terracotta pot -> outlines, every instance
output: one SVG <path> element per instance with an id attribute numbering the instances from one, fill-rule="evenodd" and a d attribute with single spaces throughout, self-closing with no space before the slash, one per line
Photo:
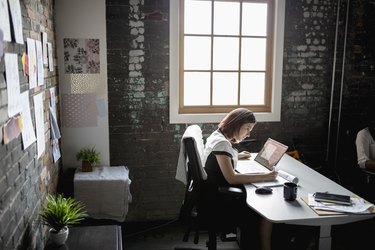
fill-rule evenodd
<path id="1" fill-rule="evenodd" d="M 91 163 L 90 163 L 86 161 L 82 161 L 82 172 L 90 172 L 92 171 L 92 167 Z"/>
<path id="2" fill-rule="evenodd" d="M 52 227 L 49 231 L 50 233 L 50 237 L 52 242 L 57 245 L 61 245 L 65 244 L 66 241 L 68 237 L 69 232 L 69 228 L 68 227 L 64 227 L 64 228 L 60 230 L 60 231 L 56 233 L 56 232 Z"/>

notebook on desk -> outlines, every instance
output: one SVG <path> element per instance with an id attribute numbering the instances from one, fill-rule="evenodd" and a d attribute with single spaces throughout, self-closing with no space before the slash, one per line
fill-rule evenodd
<path id="1" fill-rule="evenodd" d="M 256 156 L 254 160 L 239 160 L 237 163 L 236 171 L 240 173 L 263 173 L 268 172 L 273 170 L 276 165 L 280 160 L 289 147 L 275 140 L 268 138 L 266 142 L 260 151 Z M 277 186 L 281 185 L 287 181 L 283 177 L 278 176 L 276 180 L 263 182 L 253 183 L 254 186 Z"/>

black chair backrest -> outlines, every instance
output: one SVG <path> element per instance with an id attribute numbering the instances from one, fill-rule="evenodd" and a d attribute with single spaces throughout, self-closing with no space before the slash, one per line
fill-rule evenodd
<path id="1" fill-rule="evenodd" d="M 195 147 L 193 138 L 185 138 L 183 141 L 185 148 L 185 152 L 187 155 L 188 160 L 187 183 L 183 205 L 181 207 L 179 219 L 182 223 L 190 223 L 190 221 L 194 216 L 195 210 L 199 200 L 199 196 L 201 191 L 201 185 L 203 181 L 198 161 L 200 161 L 200 157 L 199 159 Z"/>

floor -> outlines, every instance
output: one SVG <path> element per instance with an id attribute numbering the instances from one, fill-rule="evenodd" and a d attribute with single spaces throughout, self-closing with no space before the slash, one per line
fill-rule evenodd
<path id="1" fill-rule="evenodd" d="M 88 219 L 80 226 L 91 225 L 119 224 L 122 228 L 123 240 L 123 250 L 173 250 L 177 248 L 192 249 L 208 249 L 205 247 L 208 236 L 205 232 L 200 232 L 198 245 L 193 243 L 193 233 L 191 233 L 188 242 L 182 241 L 186 228 L 181 225 L 178 221 L 162 221 L 137 223 L 133 222 L 118 223 L 110 220 L 100 220 Z M 352 250 L 375 249 L 374 237 L 375 227 L 375 219 L 343 225 L 333 226 L 331 234 L 332 236 L 332 250 Z M 272 250 L 318 250 L 318 242 L 319 228 L 314 227 L 280 224 L 274 224 Z M 236 240 L 230 241 L 222 242 L 219 236 L 217 240 L 218 246 L 218 250 L 241 250 Z M 249 249 L 258 250 L 253 247 Z"/>
<path id="2" fill-rule="evenodd" d="M 132 223 L 125 223 L 123 233 L 123 247 L 127 250 L 141 250 L 145 249 L 166 250 L 171 250 L 177 247 L 184 247 L 187 249 L 206 249 L 205 244 L 208 238 L 206 232 L 201 232 L 198 245 L 193 244 L 193 233 L 187 243 L 182 241 L 185 228 L 181 226 L 175 221 L 171 222 L 156 222 L 152 225 Z M 354 223 L 332 227 L 332 250 L 350 250 L 375 249 L 372 236 L 375 228 L 375 221 L 365 221 L 367 222 Z M 311 227 L 280 224 L 274 225 L 273 238 L 273 249 L 282 250 L 288 249 L 293 250 L 314 250 L 318 249 L 318 238 L 319 232 L 317 227 Z M 218 236 L 218 250 L 239 250 L 241 249 L 237 243 L 237 241 L 221 242 Z"/>

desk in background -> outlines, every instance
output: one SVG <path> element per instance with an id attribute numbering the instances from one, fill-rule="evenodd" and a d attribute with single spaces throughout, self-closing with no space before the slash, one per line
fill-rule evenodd
<path id="1" fill-rule="evenodd" d="M 94 167 L 92 172 L 81 172 L 78 168 L 74 175 L 74 198 L 84 203 L 86 210 L 91 218 L 100 219 L 110 219 L 122 222 L 125 220 L 128 210 L 128 206 L 131 201 L 130 186 L 131 181 L 129 178 L 129 169 L 123 166 L 119 166 L 115 167 Z"/>
<path id="2" fill-rule="evenodd" d="M 285 154 L 277 165 L 276 169 L 283 170 L 299 178 L 299 185 L 297 193 L 297 198 L 294 202 L 285 201 L 283 197 L 283 187 L 273 187 L 273 195 L 259 195 L 255 194 L 255 187 L 252 185 L 245 185 L 247 196 L 247 204 L 258 213 L 265 218 L 274 223 L 282 223 L 299 225 L 320 226 L 319 249 L 331 249 L 331 226 L 343 224 L 369 219 L 375 217 L 375 214 L 358 215 L 356 214 L 332 215 L 319 215 L 312 210 L 301 198 L 306 197 L 308 193 L 313 193 L 318 191 L 323 192 L 330 191 L 328 192 L 354 196 L 355 194 L 329 179 L 293 158 Z"/>

